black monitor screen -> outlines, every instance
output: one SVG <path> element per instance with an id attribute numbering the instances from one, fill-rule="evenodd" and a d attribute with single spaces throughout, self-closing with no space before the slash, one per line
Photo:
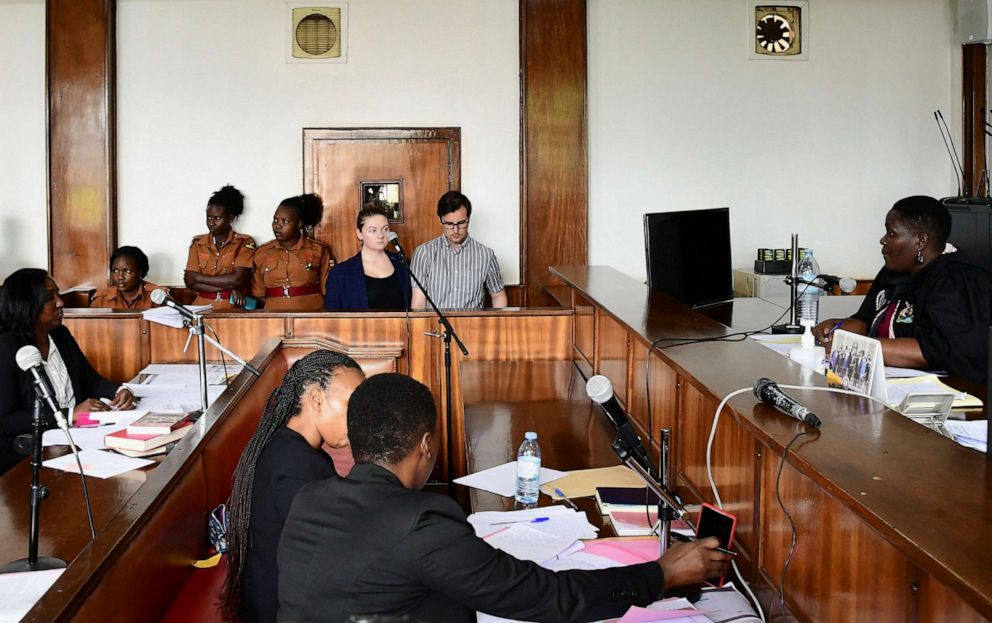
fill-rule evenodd
<path id="1" fill-rule="evenodd" d="M 695 307 L 733 299 L 729 215 L 729 207 L 709 209 L 644 214 L 644 223 L 648 281 L 650 287 L 668 294 L 688 305 Z"/>

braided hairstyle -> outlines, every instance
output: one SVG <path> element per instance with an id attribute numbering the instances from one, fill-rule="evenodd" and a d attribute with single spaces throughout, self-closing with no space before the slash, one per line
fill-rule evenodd
<path id="1" fill-rule="evenodd" d="M 237 218 L 244 212 L 244 194 L 232 185 L 226 185 L 211 195 L 207 203 L 207 207 L 216 206 L 223 208 L 225 214 Z"/>
<path id="2" fill-rule="evenodd" d="M 221 597 L 222 613 L 227 620 L 237 620 L 237 607 L 241 601 L 240 586 L 244 565 L 250 545 L 252 496 L 256 465 L 267 444 L 289 419 L 300 414 L 302 397 L 308 388 L 315 385 L 323 391 L 327 389 L 339 369 L 348 367 L 362 373 L 360 366 L 352 359 L 346 355 L 325 350 L 318 350 L 308 354 L 294 363 L 284 377 L 282 384 L 269 395 L 257 429 L 243 451 L 233 477 L 232 489 L 227 505 L 229 522 L 228 533 L 228 571 Z"/>
<path id="3" fill-rule="evenodd" d="M 314 234 L 315 227 L 321 222 L 324 208 L 322 200 L 319 195 L 309 193 L 287 198 L 280 202 L 279 207 L 286 207 L 295 210 L 302 226 L 303 235 L 312 238 Z"/>

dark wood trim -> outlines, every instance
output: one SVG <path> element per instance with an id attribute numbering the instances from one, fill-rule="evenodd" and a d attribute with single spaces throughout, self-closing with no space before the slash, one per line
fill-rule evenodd
<path id="1" fill-rule="evenodd" d="M 558 264 L 583 264 L 587 261 L 588 183 L 586 100 L 587 91 L 586 0 L 520 0 L 521 136 L 521 282 L 525 286 L 523 304 L 529 306 L 549 305 L 552 298 L 543 288 L 552 280 L 548 267 Z"/>
<path id="2" fill-rule="evenodd" d="M 116 243 L 116 145 L 115 0 L 48 0 L 46 8 L 48 171 L 48 226 L 49 270 L 63 288 L 105 285 L 109 258 Z"/>
<path id="3" fill-rule="evenodd" d="M 986 157 L 985 122 L 989 120 L 987 113 L 987 88 L 986 84 L 987 48 L 986 44 L 969 44 L 962 46 L 963 92 L 962 118 L 963 123 L 962 160 L 964 172 L 963 194 L 970 197 L 988 193 L 986 187 L 979 188 L 986 165 Z"/>

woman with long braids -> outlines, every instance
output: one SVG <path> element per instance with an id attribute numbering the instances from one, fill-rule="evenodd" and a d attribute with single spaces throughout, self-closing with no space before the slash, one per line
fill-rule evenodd
<path id="1" fill-rule="evenodd" d="M 235 472 L 232 490 L 228 503 L 229 523 L 229 567 L 222 597 L 222 612 L 229 621 L 238 618 L 244 623 L 276 621 L 278 580 L 276 558 L 278 541 L 295 494 L 304 484 L 315 480 L 337 477 L 332 460 L 320 447 L 325 443 L 334 448 L 347 447 L 347 404 L 352 393 L 365 377 L 357 363 L 346 355 L 319 349 L 298 360 L 286 374 L 281 385 L 270 394 L 256 430 L 242 454 Z"/>
<path id="2" fill-rule="evenodd" d="M 272 228 L 275 239 L 259 247 L 255 254 L 251 290 L 253 296 L 263 300 L 266 310 L 285 311 L 322 311 L 324 287 L 329 269 L 334 263 L 330 247 L 313 237 L 315 227 L 320 223 L 323 213 L 323 204 L 321 198 L 313 193 L 283 199 L 273 216 Z"/>

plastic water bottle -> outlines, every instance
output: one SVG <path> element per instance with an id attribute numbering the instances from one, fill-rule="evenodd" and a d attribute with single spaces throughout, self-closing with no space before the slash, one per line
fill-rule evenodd
<path id="1" fill-rule="evenodd" d="M 537 434 L 533 432 L 526 432 L 524 441 L 519 448 L 517 456 L 517 475 L 515 501 L 525 504 L 537 504 L 539 491 L 539 482 L 541 462 L 541 452 L 537 440 Z"/>
<path id="2" fill-rule="evenodd" d="M 821 286 L 824 281 L 815 279 L 820 273 L 818 264 L 813 255 L 813 249 L 806 248 L 804 255 L 797 268 L 798 276 L 801 282 L 797 284 L 798 299 L 797 304 L 797 320 L 810 320 L 815 325 L 818 321 L 818 312 L 819 298 L 823 292 Z M 807 285 L 813 282 L 817 285 Z"/>

